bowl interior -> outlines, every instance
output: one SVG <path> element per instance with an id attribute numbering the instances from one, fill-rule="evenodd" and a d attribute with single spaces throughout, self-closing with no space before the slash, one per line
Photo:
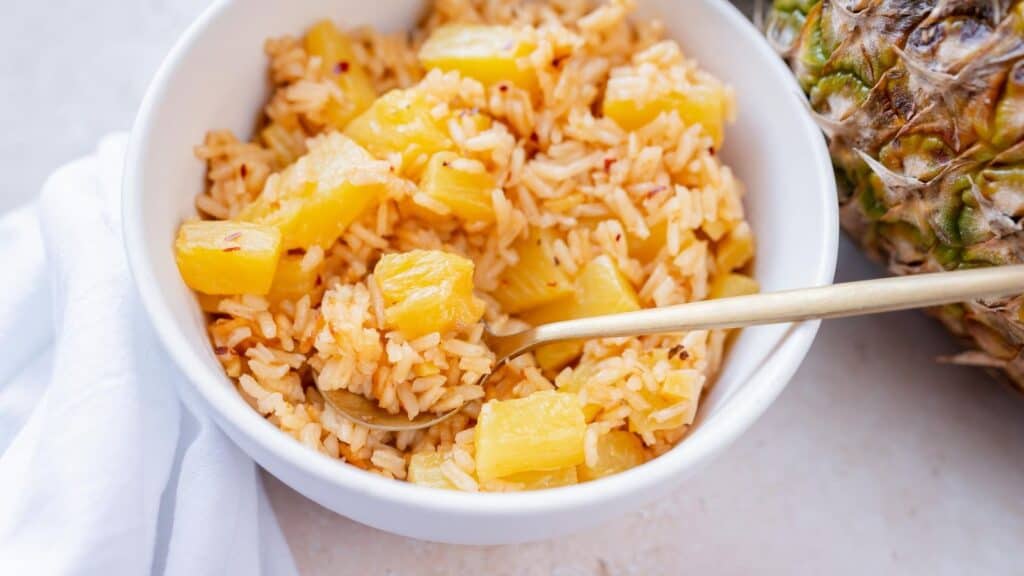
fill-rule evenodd
<path id="1" fill-rule="evenodd" d="M 136 126 L 125 186 L 125 224 L 129 255 L 143 299 L 164 342 L 197 389 L 222 417 L 254 427 L 260 419 L 231 388 L 208 344 L 203 319 L 194 298 L 178 276 L 172 248 L 177 225 L 195 213 L 194 198 L 203 185 L 204 166 L 191 152 L 210 129 L 228 129 L 247 137 L 268 93 L 264 39 L 286 33 L 298 34 L 315 20 L 328 16 L 347 26 L 370 24 L 391 32 L 410 28 L 420 16 L 423 3 L 417 0 L 374 2 L 306 0 L 285 3 L 274 0 L 220 1 L 191 29 L 165 63 L 146 100 Z M 748 188 L 745 203 L 758 243 L 755 274 L 765 292 L 823 284 L 831 280 L 835 261 L 837 233 L 834 186 L 822 138 L 803 112 L 798 90 L 781 64 L 742 16 L 722 0 L 641 0 L 641 14 L 659 16 L 687 54 L 735 88 L 739 117 L 728 129 L 722 154 Z M 750 379 L 793 332 L 788 326 L 771 326 L 744 330 L 732 346 L 720 377 L 701 407 L 698 428 L 703 436 L 714 435 L 716 428 L 745 428 L 786 383 Z M 744 413 L 742 423 L 726 423 L 725 406 L 738 394 L 760 394 L 760 407 Z M 809 331 L 798 354 L 789 362 L 798 363 L 814 333 Z M 672 452 L 686 449 L 686 441 Z"/>

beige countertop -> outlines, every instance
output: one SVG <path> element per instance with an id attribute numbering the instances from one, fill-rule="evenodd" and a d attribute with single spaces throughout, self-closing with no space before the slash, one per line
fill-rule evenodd
<path id="1" fill-rule="evenodd" d="M 411 541 L 360 526 L 321 508 L 269 477 L 267 485 L 301 571 L 310 574 L 646 575 L 696 573 L 729 574 L 1020 574 L 1024 567 L 1024 398 L 990 382 L 981 372 L 932 363 L 934 357 L 957 349 L 931 319 L 912 313 L 826 322 L 802 369 L 768 412 L 731 448 L 699 474 L 680 483 L 672 498 L 584 533 L 552 541 L 506 547 L 468 548 Z M 45 2 L 15 2 L 8 17 L 0 20 L 0 135 L 0 154 L 6 168 L 0 211 L 34 195 L 49 170 L 89 150 L 101 133 L 129 127 L 145 86 L 173 41 L 209 0 L 49 0 Z M 878 273 L 844 242 L 839 279 L 852 280 Z"/>

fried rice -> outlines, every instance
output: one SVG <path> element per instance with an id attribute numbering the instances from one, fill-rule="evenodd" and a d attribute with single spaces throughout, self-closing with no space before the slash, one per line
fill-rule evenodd
<path id="1" fill-rule="evenodd" d="M 214 351 L 243 398 L 277 427 L 311 449 L 388 478 L 405 479 L 413 453 L 442 454 L 441 472 L 454 489 L 469 491 L 504 491 L 524 488 L 510 480 L 480 481 L 475 473 L 474 427 L 484 402 L 524 397 L 546 389 L 575 394 L 588 406 L 584 447 L 587 464 L 596 462 L 600 437 L 625 430 L 641 440 L 645 459 L 656 457 L 680 441 L 693 423 L 700 397 L 719 369 L 727 334 L 717 331 L 586 341 L 581 358 L 555 373 L 540 369 L 533 354 L 522 355 L 497 371 L 482 387 L 478 381 L 494 368 L 494 356 L 482 342 L 483 321 L 457 331 L 409 338 L 384 326 L 382 297 L 371 273 L 382 254 L 428 248 L 457 253 L 475 262 L 475 290 L 486 306 L 484 321 L 495 330 L 525 328 L 524 320 L 506 313 L 494 297 L 502 272 L 519 259 L 513 245 L 532 229 L 552 230 L 555 262 L 571 277 L 597 256 L 608 256 L 632 284 L 643 307 L 658 307 L 705 299 L 715 278 L 732 271 L 722 264 L 725 237 L 750 234 L 741 203 L 742 186 L 718 156 L 713 137 L 671 112 L 629 132 L 601 115 L 599 105 L 611 78 L 641 99 L 660 82 L 715 86 L 729 115 L 733 106 L 731 92 L 682 53 L 657 21 L 632 21 L 630 0 L 612 0 L 594 7 L 589 1 L 437 0 L 412 34 L 380 34 L 368 29 L 351 30 L 357 63 L 366 69 L 377 93 L 416 86 L 440 107 L 478 110 L 494 120 L 487 128 L 457 115 L 447 125 L 457 151 L 474 169 L 488 171 L 500 185 L 493 193 L 494 222 L 470 223 L 430 216 L 446 212 L 407 179 L 391 178 L 386 200 L 355 222 L 330 247 L 306 249 L 299 264 L 305 272 L 316 271 L 316 286 L 299 297 L 274 301 L 262 296 L 202 297 Z M 273 91 L 253 139 L 247 142 L 226 131 L 211 131 L 195 152 L 207 165 L 207 186 L 195 203 L 206 219 L 232 219 L 274 184 L 282 170 L 330 135 L 327 107 L 345 104 L 346 95 L 325 75 L 319 58 L 308 55 L 300 38 L 285 36 L 265 42 Z M 454 72 L 424 71 L 416 56 L 419 45 L 438 27 L 453 22 L 502 24 L 530 30 L 535 47 L 527 58 L 540 86 L 536 96 L 508 82 L 487 86 Z M 421 431 L 385 432 L 352 423 L 324 402 L 320 390 L 347 389 L 368 396 L 390 411 L 411 415 L 459 409 L 455 416 Z M 684 372 L 697 393 L 675 401 L 652 403 L 648 393 L 663 387 L 669 370 Z M 649 258 L 632 256 L 627 239 L 647 238 L 658 225 L 665 226 L 664 244 Z M 394 172 L 395 158 L 379 158 L 382 172 Z"/>

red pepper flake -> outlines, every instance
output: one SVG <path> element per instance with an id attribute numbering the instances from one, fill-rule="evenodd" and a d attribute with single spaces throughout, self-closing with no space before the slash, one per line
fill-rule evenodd
<path id="1" fill-rule="evenodd" d="M 659 193 L 667 189 L 667 186 L 663 185 L 657 185 L 647 192 L 646 195 L 649 199 L 653 197 Z"/>
<path id="2" fill-rule="evenodd" d="M 552 67 L 557 68 L 561 65 L 565 58 L 564 56 L 559 56 L 552 59 L 551 64 Z"/>
<path id="3" fill-rule="evenodd" d="M 621 233 L 617 233 L 615 236 L 615 241 L 617 242 L 621 241 L 622 237 L 622 235 Z"/>
<path id="4" fill-rule="evenodd" d="M 509 88 L 510 87 L 506 84 L 504 83 L 500 83 L 498 87 L 501 92 L 507 92 Z"/>
<path id="5" fill-rule="evenodd" d="M 292 249 L 288 249 L 286 253 L 293 256 L 302 255 L 305 253 L 303 249 L 299 248 L 290 248 Z"/>
<path id="6" fill-rule="evenodd" d="M 334 69 L 334 73 L 339 74 L 345 73 L 349 71 L 350 67 L 350 62 L 343 60 L 336 62 Z"/>
<path id="7" fill-rule="evenodd" d="M 246 177 L 248 173 L 248 170 L 247 165 L 243 163 L 240 167 L 240 174 L 242 178 Z"/>
<path id="8" fill-rule="evenodd" d="M 556 266 L 560 266 L 560 259 L 556 256 L 552 258 L 555 265 Z"/>
<path id="9" fill-rule="evenodd" d="M 538 142 L 539 141 L 539 137 L 536 132 L 532 132 L 529 137 L 530 140 L 534 142 Z"/>
<path id="10" fill-rule="evenodd" d="M 230 351 L 229 348 L 222 346 L 218 346 L 214 348 L 214 350 L 215 354 L 219 356 L 227 355 Z"/>
<path id="11" fill-rule="evenodd" d="M 558 283 L 555 281 L 549 281 L 545 283 L 548 285 L 546 286 L 553 287 L 557 287 Z"/>
<path id="12" fill-rule="evenodd" d="M 450 166 L 450 162 L 448 161 L 442 161 L 442 166 L 446 168 Z"/>
<path id="13" fill-rule="evenodd" d="M 678 355 L 679 360 L 684 361 L 688 359 L 689 355 L 688 351 L 684 348 L 683 349 L 679 351 Z"/>
<path id="14" fill-rule="evenodd" d="M 716 151 L 714 147 L 710 147 L 707 149 L 708 153 L 712 156 L 715 156 L 716 152 Z"/>
<path id="15" fill-rule="evenodd" d="M 223 252 L 231 252 L 241 250 L 241 246 L 230 246 L 223 249 Z"/>
<path id="16" fill-rule="evenodd" d="M 225 237 L 225 241 L 232 241 L 236 240 L 241 237 L 242 233 L 239 231 L 237 231 L 230 234 Z"/>
<path id="17" fill-rule="evenodd" d="M 607 157 L 605 158 L 604 159 L 604 171 L 609 171 L 611 166 L 618 161 L 617 160 L 617 159 L 613 157 Z"/>

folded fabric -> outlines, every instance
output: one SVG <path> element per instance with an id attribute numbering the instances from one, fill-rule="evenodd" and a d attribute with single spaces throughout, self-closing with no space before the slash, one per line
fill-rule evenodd
<path id="1" fill-rule="evenodd" d="M 294 563 L 265 494 L 256 465 L 186 399 L 183 377 L 160 348 L 141 309 L 124 257 L 120 228 L 120 186 L 127 136 L 117 134 L 103 140 L 94 154 L 63 167 L 50 177 L 36 203 L 0 216 L 0 256 L 6 283 L 0 294 L 0 474 L 0 557 L 4 573 L 41 575 L 228 574 L 296 574 Z"/>

